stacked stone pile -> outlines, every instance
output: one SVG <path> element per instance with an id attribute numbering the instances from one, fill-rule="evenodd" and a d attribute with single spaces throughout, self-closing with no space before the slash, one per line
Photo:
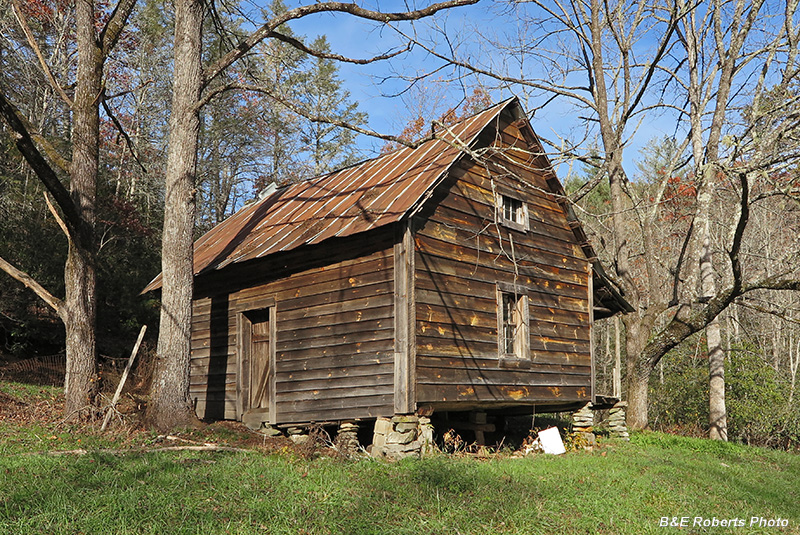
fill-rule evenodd
<path id="1" fill-rule="evenodd" d="M 591 404 L 589 402 L 577 411 L 573 413 L 572 422 L 572 426 L 573 432 L 584 438 L 587 447 L 592 447 L 596 445 L 596 438 L 594 434 L 594 412 L 591 408 Z"/>
<path id="2" fill-rule="evenodd" d="M 358 425 L 351 422 L 344 422 L 340 424 L 335 442 L 336 447 L 340 454 L 349 457 L 356 455 L 358 453 L 360 446 L 358 439 Z"/>
<path id="3" fill-rule="evenodd" d="M 572 415 L 573 432 L 591 433 L 593 432 L 594 420 L 594 412 L 590 407 L 588 403 Z"/>
<path id="4" fill-rule="evenodd" d="M 433 453 L 435 448 L 434 437 L 434 428 L 429 417 L 419 417 L 419 439 L 421 450 L 421 454 L 424 456 Z"/>
<path id="5" fill-rule="evenodd" d="M 626 423 L 626 412 L 627 402 L 621 401 L 615 404 L 609 411 L 609 419 L 608 423 L 611 437 L 614 437 L 629 440 L 629 435 Z"/>
<path id="6" fill-rule="evenodd" d="M 376 420 L 371 453 L 372 457 L 385 458 L 392 461 L 411 456 L 419 457 L 423 451 L 428 452 L 432 448 L 433 438 L 433 429 L 428 418 L 411 415 L 398 415 L 390 419 L 381 417 Z"/>

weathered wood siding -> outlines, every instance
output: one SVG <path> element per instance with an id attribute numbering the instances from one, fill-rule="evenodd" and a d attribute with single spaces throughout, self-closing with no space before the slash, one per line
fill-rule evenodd
<path id="1" fill-rule="evenodd" d="M 415 265 L 417 403 L 445 407 L 494 406 L 524 403 L 543 405 L 590 399 L 592 383 L 589 301 L 589 265 L 568 224 L 564 213 L 549 191 L 542 172 L 531 170 L 533 157 L 526 151 L 504 151 L 502 167 L 495 167 L 490 175 L 484 167 L 464 162 L 451 172 L 450 180 L 442 185 L 437 208 L 417 220 Z M 527 362 L 501 359 L 498 345 L 497 282 L 512 284 L 525 288 L 529 301 L 531 359 Z M 495 193 L 511 195 L 528 203 L 530 231 L 523 232 L 495 223 Z M 528 146 L 521 132 L 507 121 L 503 126 L 502 146 Z M 511 177 L 504 169 L 525 177 L 527 185 Z"/>
<path id="2" fill-rule="evenodd" d="M 209 290 L 195 300 L 192 330 L 191 384 L 190 391 L 200 417 L 237 419 L 237 317 L 240 313 L 275 304 L 275 423 L 298 423 L 327 421 L 392 414 L 394 398 L 393 252 L 392 245 L 393 233 L 387 236 L 384 249 L 362 236 L 357 242 L 338 243 L 336 247 L 321 246 L 305 252 L 304 265 L 324 264 L 283 275 L 273 264 L 265 263 L 258 268 L 264 280 L 275 279 L 229 292 Z M 325 257 L 336 260 L 325 265 Z M 308 255 L 319 255 L 316 261 Z"/>

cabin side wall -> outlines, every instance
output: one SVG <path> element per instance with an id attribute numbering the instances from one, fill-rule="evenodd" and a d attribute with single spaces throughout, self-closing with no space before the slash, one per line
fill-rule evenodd
<path id="1" fill-rule="evenodd" d="M 549 192 L 543 172 L 532 170 L 536 163 L 528 151 L 504 151 L 503 168 L 495 167 L 490 175 L 484 167 L 465 161 L 451 171 L 434 212 L 415 221 L 416 403 L 445 408 L 494 407 L 525 404 L 554 405 L 591 400 L 592 376 L 589 265 L 557 202 Z M 504 359 L 498 341 L 498 289 L 516 285 L 527 296 L 529 325 L 529 359 Z M 526 202 L 529 231 L 507 227 L 496 220 L 495 199 L 501 193 Z M 528 146 L 521 132 L 507 121 L 503 126 L 502 146 Z M 525 177 L 528 184 L 512 179 L 505 169 Z"/>
<path id="2" fill-rule="evenodd" d="M 392 233 L 341 241 L 334 246 L 307 248 L 296 255 L 296 261 L 304 265 L 323 264 L 282 276 L 285 266 L 268 263 L 254 264 L 262 280 L 273 278 L 270 282 L 249 284 L 233 291 L 226 291 L 232 284 L 223 280 L 204 289 L 194 302 L 193 314 L 190 394 L 200 418 L 241 419 L 241 407 L 237 408 L 237 392 L 241 390 L 238 354 L 240 316 L 245 312 L 274 306 L 274 391 L 272 420 L 277 424 L 319 422 L 380 416 L 393 414 L 394 394 L 394 302 Z M 346 256 L 326 265 L 324 260 Z"/>

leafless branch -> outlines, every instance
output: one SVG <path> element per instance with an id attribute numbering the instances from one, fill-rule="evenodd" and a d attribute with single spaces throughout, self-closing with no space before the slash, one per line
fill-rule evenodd
<path id="1" fill-rule="evenodd" d="M 107 57 L 113 49 L 117 42 L 135 5 L 137 0 L 120 0 L 115 7 L 106 25 L 100 33 L 99 39 L 102 49 L 103 58 Z"/>
<path id="2" fill-rule="evenodd" d="M 738 300 L 736 304 L 745 308 L 748 308 L 755 311 L 771 315 L 793 324 L 800 325 L 800 320 L 794 318 L 785 313 L 784 311 L 773 307 L 768 308 L 743 300 Z"/>
<path id="3" fill-rule="evenodd" d="M 740 184 L 740 193 L 741 197 L 739 205 L 739 215 L 733 236 L 731 248 L 728 254 L 731 264 L 731 268 L 733 277 L 734 291 L 738 291 L 742 283 L 742 276 L 741 265 L 739 255 L 746 226 L 749 219 L 750 210 L 749 195 L 749 184 L 746 171 L 738 173 Z"/>
<path id="4" fill-rule="evenodd" d="M 217 77 L 222 71 L 249 52 L 253 47 L 276 31 L 282 24 L 314 14 L 329 12 L 335 12 L 346 13 L 362 19 L 384 23 L 416 20 L 430 16 L 442 10 L 476 3 L 479 0 L 449 0 L 433 4 L 423 9 L 403 12 L 385 12 L 370 10 L 352 3 L 334 2 L 323 2 L 301 6 L 287 11 L 271 19 L 233 49 L 204 70 L 203 75 L 204 87 Z"/>
<path id="5" fill-rule="evenodd" d="M 137 87 L 133 89 L 123 91 L 110 95 L 105 96 L 105 100 L 113 100 L 120 97 L 142 90 L 151 84 L 155 83 L 155 80 L 151 79 L 147 79 L 144 83 Z"/>
<path id="6" fill-rule="evenodd" d="M 49 194 L 45 191 L 44 197 L 46 204 L 49 210 L 54 217 L 57 223 L 69 241 L 70 239 L 69 230 L 64 222 L 53 205 L 50 198 Z"/>
<path id="7" fill-rule="evenodd" d="M 203 107 L 215 97 L 227 91 L 236 90 L 251 91 L 267 95 L 273 100 L 301 116 L 313 122 L 324 123 L 343 128 L 378 139 L 393 142 L 411 148 L 415 148 L 433 137 L 432 135 L 413 142 L 393 135 L 385 134 L 340 120 L 311 113 L 284 97 L 276 94 L 271 87 L 257 85 L 253 84 L 229 83 L 209 91 L 204 96 L 196 105 L 199 108 Z"/>
<path id="8" fill-rule="evenodd" d="M 18 269 L 4 259 L 0 257 L 0 268 L 13 278 L 18 281 L 31 290 L 54 310 L 60 316 L 63 312 L 63 301 L 55 297 L 28 274 Z"/>
<path id="9" fill-rule="evenodd" d="M 401 54 L 410 50 L 411 46 L 408 45 L 399 50 L 389 53 L 362 59 L 352 58 L 339 54 L 321 51 L 309 47 L 300 40 L 288 35 L 274 31 L 266 37 L 270 38 L 274 38 L 310 55 L 318 58 L 335 60 L 340 62 L 364 65 L 393 58 Z"/>
<path id="10" fill-rule="evenodd" d="M 584 90 L 589 92 L 591 88 L 585 87 L 577 87 L 561 86 L 557 84 L 545 84 L 517 77 L 508 76 L 486 69 L 465 61 L 443 55 L 431 47 L 417 41 L 412 37 L 395 28 L 399 34 L 413 42 L 431 55 L 453 66 L 459 67 L 477 74 L 483 75 L 505 83 L 509 83 L 541 90 L 554 94 L 571 98 L 579 102 L 590 109 L 596 109 L 593 101 L 577 93 L 576 90 Z"/>
<path id="11" fill-rule="evenodd" d="M 100 101 L 107 115 L 112 121 L 115 126 L 124 139 L 128 148 L 136 162 L 146 175 L 147 170 L 139 158 L 133 142 L 118 119 L 113 112 L 108 104 L 106 95 L 104 90 L 101 96 Z"/>
<path id="12" fill-rule="evenodd" d="M 54 89 L 65 103 L 72 109 L 73 103 L 64 90 L 55 78 L 46 61 L 36 41 L 19 4 L 19 0 L 11 0 L 15 16 L 30 45 L 38 59 L 42 70 Z"/>
<path id="13" fill-rule="evenodd" d="M 64 214 L 69 235 L 88 249 L 90 248 L 90 232 L 88 232 L 69 193 L 33 142 L 21 116 L 16 109 L 6 98 L 4 94 L 0 91 L 0 114 L 10 127 L 14 135 L 17 148 L 45 186 L 52 195 Z"/>

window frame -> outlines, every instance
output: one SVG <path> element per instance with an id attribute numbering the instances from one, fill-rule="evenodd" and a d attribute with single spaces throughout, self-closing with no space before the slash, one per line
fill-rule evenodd
<path id="1" fill-rule="evenodd" d="M 527 232 L 530 228 L 530 217 L 527 203 L 523 200 L 515 196 L 497 192 L 495 202 L 498 221 L 504 226 L 522 232 Z M 518 207 L 511 208 L 515 213 L 515 219 L 507 219 L 506 212 L 509 207 L 509 200 L 519 204 Z"/>
<path id="2" fill-rule="evenodd" d="M 529 363 L 533 360 L 530 348 L 530 303 L 528 295 L 528 289 L 517 285 L 498 282 L 496 286 L 497 300 L 497 324 L 498 358 L 502 361 L 520 363 Z M 507 352 L 508 345 L 507 330 L 509 324 L 506 305 L 508 296 L 512 298 L 515 302 L 514 306 L 517 316 L 514 327 L 515 335 L 513 342 L 513 352 Z"/>

